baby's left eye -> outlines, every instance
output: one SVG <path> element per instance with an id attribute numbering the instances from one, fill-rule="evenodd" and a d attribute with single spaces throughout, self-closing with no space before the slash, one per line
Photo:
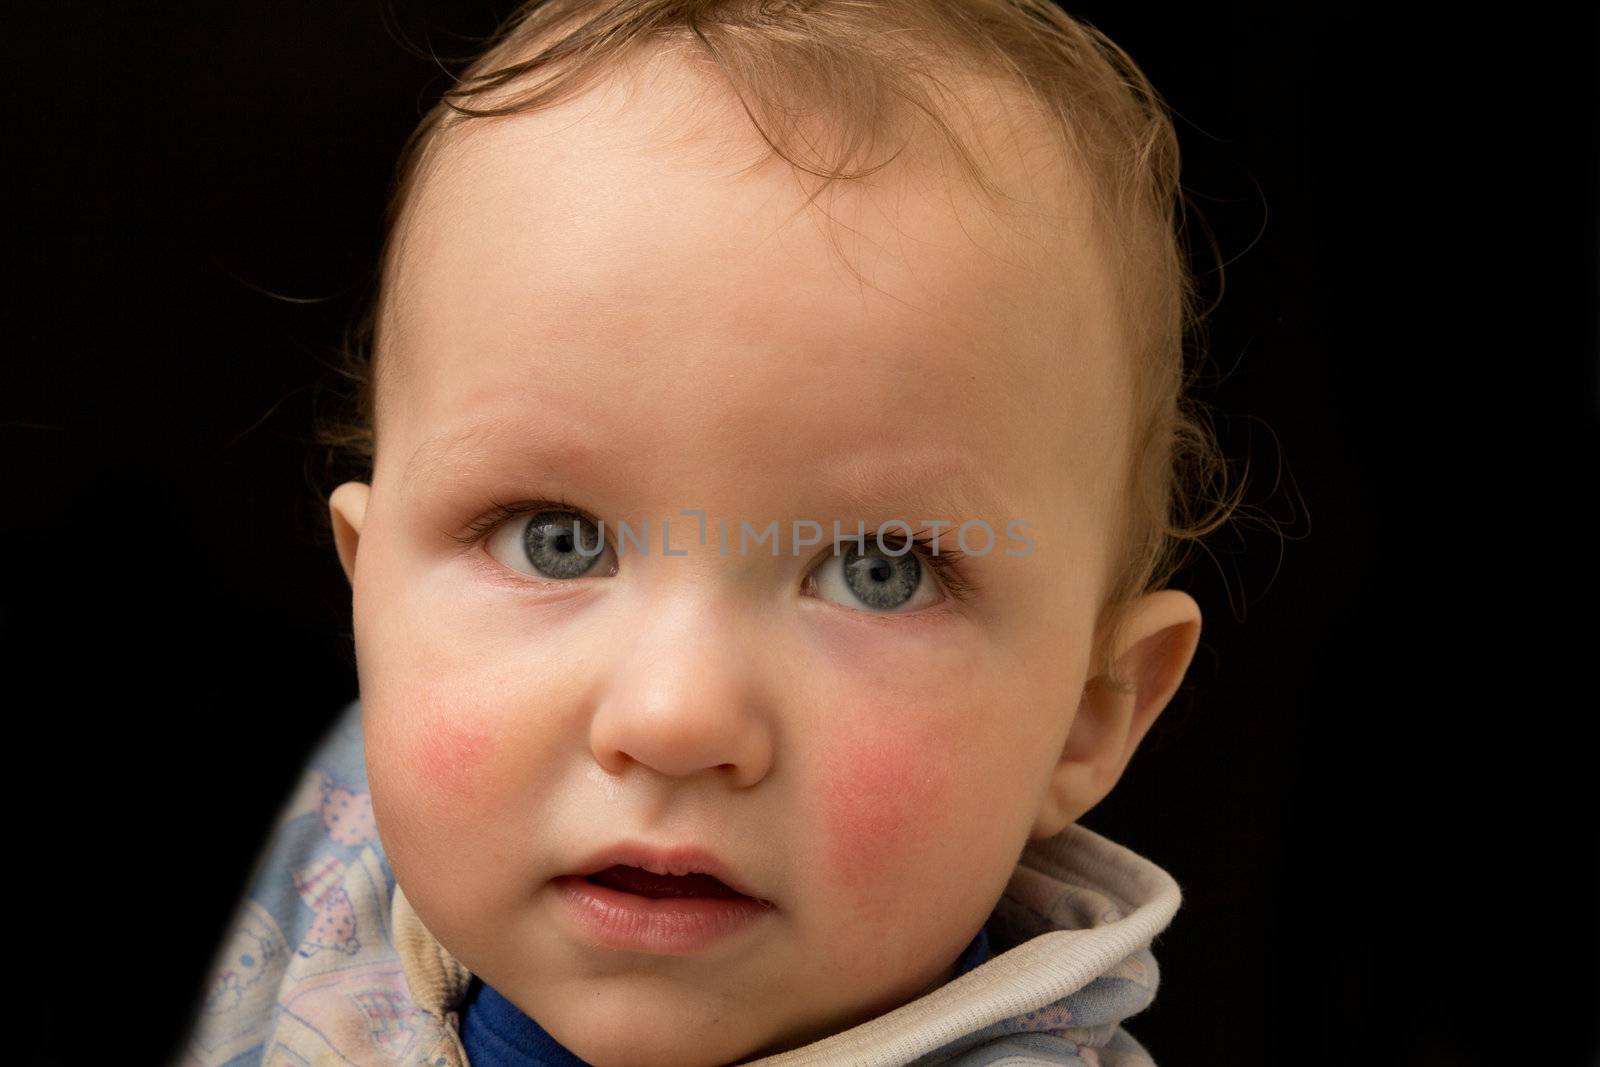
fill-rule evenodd
<path id="1" fill-rule="evenodd" d="M 820 595 L 849 607 L 864 608 L 875 613 L 902 613 L 938 603 L 943 599 L 933 568 L 923 563 L 917 551 L 907 544 L 903 553 L 896 555 L 881 551 L 871 542 L 863 554 L 854 541 L 846 541 L 838 553 L 830 553 L 808 579 L 808 586 Z"/>

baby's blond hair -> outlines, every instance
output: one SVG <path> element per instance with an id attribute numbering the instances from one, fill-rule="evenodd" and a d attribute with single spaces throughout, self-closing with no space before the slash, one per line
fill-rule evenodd
<path id="1" fill-rule="evenodd" d="M 1118 519 L 1107 591 L 1102 599 L 1089 677 L 1125 693 L 1130 687 L 1111 658 L 1121 641 L 1120 607 L 1169 581 L 1194 543 L 1224 524 L 1239 504 L 1227 490 L 1228 470 L 1201 402 L 1188 395 L 1185 346 L 1202 324 L 1184 242 L 1178 139 L 1166 105 L 1135 62 L 1105 35 L 1043 0 L 531 0 L 514 11 L 404 143 L 388 203 L 384 243 L 364 315 L 348 329 L 341 373 L 352 385 L 343 411 L 317 426 L 317 442 L 369 477 L 377 449 L 376 414 L 389 371 L 373 359 L 406 211 L 444 140 L 470 120 L 532 111 L 562 103 L 634 57 L 671 51 L 721 73 L 773 154 L 827 182 L 864 178 L 883 166 L 850 170 L 912 107 L 953 150 L 967 178 L 992 197 L 998 192 L 934 98 L 941 72 L 959 70 L 1014 86 L 1045 117 L 1085 188 L 1111 269 L 1121 335 L 1127 340 L 1130 385 L 1128 505 Z M 817 146 L 792 123 L 796 103 L 819 106 L 838 136 L 834 156 L 810 161 L 796 154 L 796 141 Z"/>

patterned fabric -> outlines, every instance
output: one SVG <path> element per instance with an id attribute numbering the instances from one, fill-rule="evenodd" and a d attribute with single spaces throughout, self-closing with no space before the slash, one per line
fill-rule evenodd
<path id="1" fill-rule="evenodd" d="M 423 927 L 398 888 L 376 833 L 365 776 L 359 700 L 350 702 L 315 750 L 298 787 L 284 806 L 216 956 L 179 1063 L 185 1067 L 241 1067 L 338 1064 L 467 1066 L 459 1014 L 476 982 Z M 1160 975 L 1149 945 L 1181 905 L 1178 884 L 1157 865 L 1075 823 L 1049 841 L 1030 843 L 983 932 L 985 959 L 970 946 L 959 977 L 899 1009 L 801 1048 L 753 1061 L 748 1067 L 800 1067 L 804 1064 L 916 1065 L 1063 1064 L 1073 1067 L 1155 1067 L 1148 1053 L 1120 1025 L 1153 1001 Z"/>

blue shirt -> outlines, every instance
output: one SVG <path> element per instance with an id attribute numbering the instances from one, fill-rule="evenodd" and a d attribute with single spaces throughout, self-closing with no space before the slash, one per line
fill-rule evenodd
<path id="1" fill-rule="evenodd" d="M 463 1046 L 472 1067 L 590 1067 L 557 1041 L 537 1023 L 490 986 L 474 975 L 460 1009 L 460 1032 Z M 986 926 L 980 930 L 958 960 L 956 976 L 963 974 L 991 958 Z"/>

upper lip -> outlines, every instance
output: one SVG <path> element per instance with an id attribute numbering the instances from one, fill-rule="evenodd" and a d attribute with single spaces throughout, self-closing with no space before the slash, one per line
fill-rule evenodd
<path id="1" fill-rule="evenodd" d="M 606 846 L 592 853 L 571 873 L 580 878 L 616 865 L 634 866 L 660 875 L 684 875 L 698 873 L 711 875 L 739 893 L 759 900 L 763 899 L 759 893 L 725 862 L 710 850 L 695 844 L 660 846 L 634 840 L 626 840 Z"/>

